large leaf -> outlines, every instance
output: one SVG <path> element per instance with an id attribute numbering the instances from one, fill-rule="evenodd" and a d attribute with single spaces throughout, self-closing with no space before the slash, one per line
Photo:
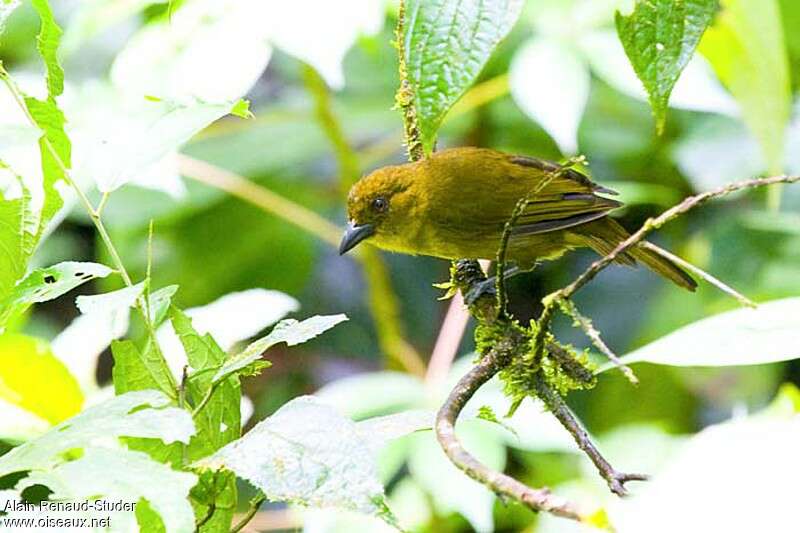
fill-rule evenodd
<path id="1" fill-rule="evenodd" d="M 687 65 L 718 8 L 718 0 L 638 0 L 632 14 L 624 16 L 618 12 L 616 16 L 616 26 L 622 43 L 635 71 L 648 92 L 659 132 L 663 130 L 669 97 L 682 71 Z"/>
<path id="2" fill-rule="evenodd" d="M 383 491 L 377 472 L 374 442 L 366 439 L 364 433 L 369 433 L 369 439 L 387 440 L 421 428 L 419 417 L 383 419 L 370 425 L 357 424 L 312 397 L 300 397 L 287 403 L 273 415 L 258 424 L 243 437 L 226 446 L 209 458 L 198 462 L 198 466 L 216 469 L 224 466 L 263 491 L 269 499 L 313 507 L 335 507 L 379 516 L 393 523 L 393 518 L 385 503 Z"/>
<path id="3" fill-rule="evenodd" d="M 39 303 L 55 299 L 90 280 L 108 276 L 113 270 L 101 264 L 84 262 L 64 262 L 53 266 L 34 270 L 16 285 L 5 301 L 0 302 L 0 325 L 8 317 L 22 312 L 34 303 Z"/>
<path id="4" fill-rule="evenodd" d="M 195 431 L 190 416 L 185 410 L 171 406 L 171 400 L 160 392 L 149 390 L 121 395 L 91 407 L 56 426 L 40 437 L 14 448 L 0 458 L 0 477 L 16 472 L 35 470 L 47 470 L 67 461 L 67 452 L 88 447 L 107 446 L 114 448 L 119 446 L 117 438 L 122 436 L 156 438 L 168 443 L 179 441 L 187 443 Z"/>
<path id="5" fill-rule="evenodd" d="M 727 86 L 739 103 L 743 119 L 760 143 L 770 172 L 779 173 L 783 171 L 785 130 L 790 114 L 791 100 L 788 61 L 777 0 L 721 0 L 722 11 L 701 42 L 700 51 L 708 58 L 721 81 Z"/>
<path id="6" fill-rule="evenodd" d="M 46 342 L 28 336 L 12 334 L 0 335 L 0 398 L 42 418 L 53 424 L 58 423 L 79 412 L 83 403 L 83 396 L 75 379 L 61 362 L 55 358 Z"/>
<path id="7" fill-rule="evenodd" d="M 347 319 L 344 314 L 326 315 L 315 316 L 300 322 L 293 319 L 287 319 L 278 323 L 268 335 L 252 343 L 242 352 L 226 360 L 214 376 L 213 381 L 218 382 L 235 372 L 243 371 L 249 366 L 257 362 L 265 351 L 276 344 L 283 343 L 292 346 L 303 343 L 317 336 Z"/>
<path id="8" fill-rule="evenodd" d="M 800 298 L 789 298 L 760 304 L 756 309 L 738 309 L 706 318 L 684 327 L 622 357 L 624 363 L 646 362 L 682 366 L 724 366 L 762 364 L 793 359 L 800 357 Z"/>
<path id="9" fill-rule="evenodd" d="M 140 452 L 87 447 L 79 459 L 62 463 L 44 471 L 35 471 L 16 485 L 16 489 L 21 490 L 34 485 L 45 485 L 53 491 L 49 498 L 56 501 L 78 502 L 102 499 L 109 502 L 137 503 L 140 508 L 143 500 L 147 502 L 148 507 L 157 513 L 168 532 L 189 533 L 195 530 L 194 512 L 188 500 L 190 490 L 198 480 L 194 474 L 176 471 Z M 124 511 L 120 512 L 108 512 L 111 516 L 109 532 L 125 532 L 137 530 L 136 525 L 138 512 Z M 141 531 L 154 531 L 142 523 Z"/>
<path id="10" fill-rule="evenodd" d="M 406 73 L 412 94 L 412 100 L 416 113 L 417 126 L 425 153 L 430 153 L 434 147 L 437 131 L 447 112 L 475 81 L 497 45 L 509 32 L 519 16 L 523 4 L 522 0 L 408 0 L 405 5 L 401 49 L 406 65 Z"/>

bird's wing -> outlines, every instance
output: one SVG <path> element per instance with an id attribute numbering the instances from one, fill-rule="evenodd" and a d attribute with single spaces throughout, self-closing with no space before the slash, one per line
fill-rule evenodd
<path id="1" fill-rule="evenodd" d="M 551 179 L 537 194 L 532 194 L 527 205 L 512 229 L 512 236 L 531 235 L 559 230 L 582 224 L 603 217 L 610 211 L 621 206 L 621 202 L 601 196 L 595 193 L 616 194 L 616 192 L 594 183 L 588 177 L 573 169 L 563 169 L 557 164 L 547 161 L 521 156 L 515 156 L 510 159 L 513 164 L 536 169 L 545 173 L 541 179 Z"/>

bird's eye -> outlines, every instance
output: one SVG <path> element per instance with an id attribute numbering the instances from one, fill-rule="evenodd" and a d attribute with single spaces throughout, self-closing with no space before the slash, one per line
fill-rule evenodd
<path id="1" fill-rule="evenodd" d="M 385 212 L 388 208 L 388 201 L 383 197 L 376 197 L 372 202 L 372 206 L 375 211 L 379 213 Z"/>

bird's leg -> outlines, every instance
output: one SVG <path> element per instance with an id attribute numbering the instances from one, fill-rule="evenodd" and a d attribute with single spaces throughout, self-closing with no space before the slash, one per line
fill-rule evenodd
<path id="1" fill-rule="evenodd" d="M 479 297 L 486 295 L 494 295 L 496 291 L 497 275 L 494 275 L 481 282 L 475 283 L 466 294 L 464 299 L 466 304 L 469 305 L 473 304 Z M 529 271 L 521 268 L 518 266 L 511 266 L 513 267 L 506 268 L 502 275 L 503 275 L 503 280 L 506 280 L 521 273 Z"/>

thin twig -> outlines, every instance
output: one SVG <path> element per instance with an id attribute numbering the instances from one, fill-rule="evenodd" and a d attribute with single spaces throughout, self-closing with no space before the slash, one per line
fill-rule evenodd
<path id="1" fill-rule="evenodd" d="M 575 417 L 560 395 L 549 386 L 541 374 L 537 374 L 533 381 L 538 396 L 559 421 L 570 433 L 578 445 L 586 454 L 594 464 L 601 475 L 607 482 L 611 491 L 620 496 L 628 494 L 623 484 L 628 481 L 639 480 L 648 480 L 647 476 L 639 474 L 625 474 L 616 471 L 597 449 L 586 431 Z"/>
<path id="2" fill-rule="evenodd" d="M 591 320 L 580 312 L 575 304 L 570 300 L 561 299 L 557 302 L 562 311 L 573 319 L 573 323 L 579 327 L 586 335 L 595 347 L 613 363 L 625 376 L 634 385 L 638 384 L 638 380 L 632 370 L 622 362 L 620 358 L 609 348 L 602 338 L 599 331 L 595 328 Z"/>
<path id="3" fill-rule="evenodd" d="M 756 308 L 757 304 L 731 287 L 704 270 L 694 265 L 674 254 L 658 246 L 647 241 L 641 241 L 638 246 L 646 248 L 678 265 L 700 277 L 735 299 L 744 306 L 752 308 Z"/>
<path id="4" fill-rule="evenodd" d="M 249 522 L 256 514 L 260 506 L 267 499 L 263 492 L 259 491 L 257 495 L 251 499 L 248 511 L 243 517 L 230 531 L 230 533 L 237 533 L 246 527 Z"/>
<path id="5" fill-rule="evenodd" d="M 618 245 L 609 254 L 594 262 L 579 276 L 571 283 L 558 292 L 557 296 L 563 298 L 569 298 L 590 281 L 602 270 L 612 263 L 618 256 L 634 246 L 638 245 L 650 232 L 661 227 L 679 216 L 712 199 L 730 194 L 737 191 L 783 183 L 794 183 L 800 181 L 800 176 L 789 176 L 783 175 L 764 178 L 750 179 L 734 183 L 687 198 L 680 203 L 665 211 L 659 217 L 648 219 L 639 229 Z"/>
<path id="6" fill-rule="evenodd" d="M 481 386 L 489 380 L 508 363 L 503 359 L 507 354 L 504 346 L 498 344 L 488 353 L 460 380 L 438 412 L 435 425 L 437 438 L 448 458 L 466 474 L 498 494 L 510 497 L 524 504 L 535 511 L 546 511 L 558 516 L 582 522 L 586 517 L 568 501 L 553 495 L 546 489 L 534 489 L 500 472 L 492 470 L 481 463 L 462 446 L 455 433 L 455 422 L 468 401 Z"/>

